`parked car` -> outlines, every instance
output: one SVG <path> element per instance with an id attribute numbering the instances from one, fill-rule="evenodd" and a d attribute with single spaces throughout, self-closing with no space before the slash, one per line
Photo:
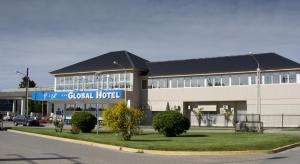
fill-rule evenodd
<path id="1" fill-rule="evenodd" d="M 39 118 L 39 123 L 42 124 L 47 124 L 49 121 L 49 117 L 45 116 L 43 118 L 42 116 L 40 120 Z"/>
<path id="2" fill-rule="evenodd" d="M 15 126 L 17 126 L 21 124 L 21 125 L 26 126 L 39 126 L 40 124 L 39 125 L 39 120 L 35 119 L 31 117 L 22 115 L 19 115 L 13 118 L 15 119 L 13 121 Z"/>

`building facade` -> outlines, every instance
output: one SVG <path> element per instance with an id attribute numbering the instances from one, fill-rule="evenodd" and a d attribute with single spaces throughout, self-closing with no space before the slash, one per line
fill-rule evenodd
<path id="1" fill-rule="evenodd" d="M 277 54 L 273 53 L 249 54 L 245 55 L 171 61 L 151 62 L 126 51 L 117 51 L 101 55 L 91 59 L 56 70 L 50 73 L 54 76 L 54 91 L 52 94 L 48 93 L 41 93 L 48 102 L 53 104 L 54 110 L 60 110 L 64 111 L 66 118 L 69 120 L 74 112 L 84 110 L 94 113 L 98 107 L 101 111 L 106 107 L 112 107 L 114 104 L 122 99 L 126 99 L 127 103 L 132 107 L 139 108 L 143 110 L 145 114 L 144 124 L 151 123 L 152 116 L 156 113 L 166 110 L 167 103 L 170 108 L 184 113 L 191 121 L 191 125 L 198 125 L 197 121 L 192 111 L 201 110 L 205 116 L 202 121 L 202 125 L 209 126 L 225 126 L 223 113 L 228 110 L 232 111 L 232 116 L 231 121 L 238 120 L 240 115 L 247 114 L 262 114 L 262 120 L 266 126 L 280 126 L 283 121 L 276 120 L 275 116 L 289 115 L 298 117 L 291 117 L 285 121 L 288 121 L 288 126 L 300 126 L 300 64 Z M 52 95 L 64 95 L 66 98 L 46 98 L 45 94 Z M 274 116 L 274 118 L 263 117 L 263 116 Z M 102 95 L 96 96 L 101 92 Z"/>

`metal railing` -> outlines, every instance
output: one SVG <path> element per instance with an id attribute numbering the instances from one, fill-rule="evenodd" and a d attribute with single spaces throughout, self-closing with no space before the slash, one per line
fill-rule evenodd
<path id="1" fill-rule="evenodd" d="M 295 127 L 300 127 L 300 115 L 289 115 L 285 114 L 277 115 L 268 115 L 248 114 L 240 114 L 235 116 L 233 115 L 231 116 L 229 121 L 226 121 L 224 115 L 220 114 L 204 114 L 202 118 L 201 125 L 202 126 L 226 126 L 233 127 L 234 123 L 243 122 L 258 123 L 262 122 L 264 127 L 274 127 L 278 128 Z M 194 126 L 198 126 L 198 123 L 195 117 L 192 114 L 191 119 L 191 125 Z"/>

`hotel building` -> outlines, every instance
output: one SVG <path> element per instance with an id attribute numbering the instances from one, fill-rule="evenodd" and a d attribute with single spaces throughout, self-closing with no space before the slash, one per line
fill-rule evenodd
<path id="1" fill-rule="evenodd" d="M 229 109 L 233 111 L 232 120 L 239 120 L 239 115 L 248 114 L 261 114 L 262 116 L 273 115 L 300 115 L 300 64 L 275 53 L 248 54 L 244 55 L 167 61 L 153 62 L 147 60 L 126 51 L 117 51 L 104 54 L 51 72 L 54 77 L 54 92 L 33 93 L 32 98 L 36 100 L 45 100 L 50 103 L 54 110 L 63 110 L 67 120 L 70 119 L 74 112 L 83 110 L 93 112 L 98 108 L 101 110 L 106 107 L 110 107 L 122 99 L 125 99 L 131 107 L 143 109 L 145 116 L 144 123 L 147 124 L 151 123 L 152 116 L 158 112 L 165 111 L 168 103 L 171 109 L 175 109 L 183 113 L 190 118 L 192 126 L 198 124 L 192 110 L 201 109 L 205 115 L 202 121 L 202 125 L 217 126 L 224 126 L 224 111 Z M 265 126 L 280 126 L 281 122 L 274 117 L 272 121 L 268 120 L 271 117 L 262 117 Z M 300 126 L 300 117 L 295 118 L 291 117 L 287 121 L 290 126 Z M 261 74 L 257 79 L 257 73 Z M 260 85 L 256 84 L 260 81 Z"/>

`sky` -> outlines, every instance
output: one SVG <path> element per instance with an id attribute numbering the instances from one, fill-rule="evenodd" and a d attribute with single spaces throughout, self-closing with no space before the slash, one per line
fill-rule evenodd
<path id="1" fill-rule="evenodd" d="M 36 82 L 39 87 L 53 87 L 53 76 L 48 72 L 112 51 L 125 50 L 151 61 L 157 61 L 187 59 L 246 54 L 250 52 L 254 53 L 275 52 L 300 63 L 300 1 L 296 0 L 117 0 L 0 0 L 0 89 L 17 88 L 22 76 L 15 71 L 19 71 L 25 73 L 28 66 L 30 78 Z"/>

